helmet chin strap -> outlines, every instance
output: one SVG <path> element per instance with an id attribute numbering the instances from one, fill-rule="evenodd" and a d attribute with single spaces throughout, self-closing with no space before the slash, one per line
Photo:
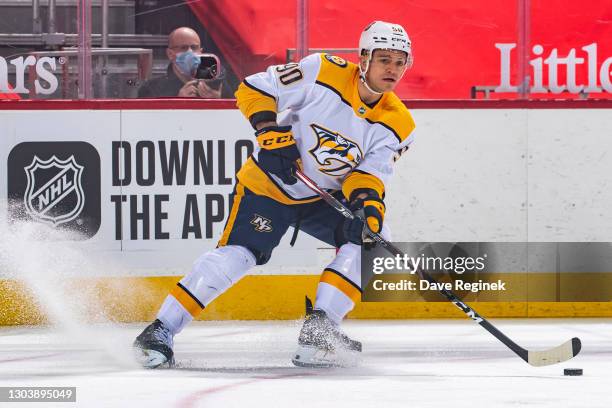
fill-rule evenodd
<path id="1" fill-rule="evenodd" d="M 376 95 L 382 95 L 383 93 L 384 92 L 379 92 L 374 90 L 368 85 L 366 77 L 366 74 L 369 68 L 369 65 L 371 56 L 369 56 L 367 61 L 366 62 L 366 66 L 365 71 L 361 69 L 361 65 L 359 65 L 360 75 L 360 79 L 361 81 L 367 89 L 368 91 Z"/>

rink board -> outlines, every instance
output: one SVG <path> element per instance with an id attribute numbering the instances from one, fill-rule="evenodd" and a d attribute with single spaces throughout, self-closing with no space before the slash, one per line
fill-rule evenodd
<path id="1" fill-rule="evenodd" d="M 111 321 L 121 322 L 148 321 L 153 320 L 164 299 L 177 281 L 178 277 L 96 278 L 80 279 L 48 286 L 46 292 L 51 288 L 53 304 L 61 304 L 64 308 L 75 309 L 79 317 L 86 321 L 100 322 Z M 299 319 L 305 315 L 304 296 L 314 299 L 319 276 L 305 275 L 282 276 L 278 275 L 246 276 L 205 309 L 196 320 L 258 320 Z M 526 317 L 612 317 L 612 302 L 543 302 L 527 301 L 468 301 L 482 316 L 515 318 Z M 418 302 L 359 302 L 347 318 L 355 319 L 465 318 L 464 314 L 447 301 Z M 10 280 L 0 281 L 0 321 L 0 325 L 38 324 L 54 318 L 48 311 L 44 302 L 37 302 L 36 292 L 26 288 L 21 282 Z M 612 288 L 611 278 L 588 274 L 587 279 L 600 283 L 607 278 L 607 284 L 601 286 Z M 539 279 L 554 279 L 554 274 L 540 274 Z M 531 296 L 541 295 L 535 286 L 531 291 Z M 574 276 L 574 281 L 584 283 L 584 277 Z"/>
<path id="2" fill-rule="evenodd" d="M 0 105 L 0 162 L 9 177 L 0 177 L 0 197 L 3 214 L 8 195 L 23 208 L 27 200 L 27 167 L 51 158 L 67 161 L 72 155 L 79 166 L 85 167 L 81 182 L 84 210 L 62 226 L 85 229 L 85 235 L 52 242 L 29 242 L 27 228 L 5 226 L 7 215 L 0 214 L 2 227 L 10 231 L 0 249 L 15 256 L 0 268 L 1 283 L 12 288 L 14 279 L 36 279 L 36 272 L 65 283 L 96 277 L 109 296 L 101 297 L 105 312 L 122 321 L 148 320 L 176 279 L 187 271 L 199 254 L 215 246 L 229 211 L 229 199 L 237 169 L 253 148 L 252 129 L 229 100 L 207 103 L 188 101 L 40 102 Z M 608 215 L 612 192 L 607 186 L 612 160 L 612 102 L 600 101 L 539 102 L 502 101 L 492 102 L 407 102 L 417 124 L 415 145 L 396 163 L 396 174 L 387 189 L 387 221 L 395 241 L 461 242 L 612 242 L 612 224 Z M 319 272 L 333 257 L 334 250 L 301 233 L 294 248 L 289 247 L 286 236 L 271 260 L 210 306 L 204 319 L 293 319 L 303 314 L 303 294 L 314 295 Z M 478 311 L 490 316 L 610 316 L 609 303 L 559 303 L 483 302 Z M 361 318 L 454 317 L 459 313 L 446 303 L 360 304 L 350 317 Z M 41 310 L 14 289 L 1 298 L 0 323 L 37 321 Z M 43 259 L 46 252 L 63 260 L 32 265 L 31 252 Z M 612 285 L 608 284 L 585 287 L 576 285 L 576 293 Z M 29 318 L 20 320 L 18 311 Z M 589 281 L 585 274 L 578 282 Z M 139 291 L 124 291 L 126 286 Z"/>

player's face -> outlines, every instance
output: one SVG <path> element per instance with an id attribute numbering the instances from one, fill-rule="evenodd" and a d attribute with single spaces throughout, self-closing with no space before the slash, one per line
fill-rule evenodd
<path id="1" fill-rule="evenodd" d="M 393 90 L 401 79 L 407 67 L 407 56 L 405 52 L 394 50 L 375 50 L 371 59 L 366 77 L 369 86 L 375 90 L 381 92 L 388 92 Z"/>

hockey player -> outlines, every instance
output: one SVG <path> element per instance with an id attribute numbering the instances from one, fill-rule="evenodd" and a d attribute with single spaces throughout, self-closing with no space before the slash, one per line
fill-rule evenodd
<path id="1" fill-rule="evenodd" d="M 361 293 L 360 250 L 369 230 L 387 235 L 383 230 L 385 185 L 392 174 L 394 158 L 409 146 L 414 125 L 411 115 L 393 91 L 412 62 L 411 41 L 401 25 L 377 21 L 364 28 L 359 41 L 359 66 L 328 54 L 313 54 L 296 63 L 270 67 L 264 72 L 247 77 L 236 92 L 237 105 L 252 125 L 259 146 L 238 173 L 229 216 L 217 248 L 203 254 L 165 300 L 155 321 L 138 336 L 134 344 L 140 363 L 151 368 L 173 364 L 173 337 L 211 302 L 244 276 L 252 266 L 265 264 L 290 225 L 338 248 L 336 258 L 323 270 L 318 286 L 314 310 L 310 307 L 298 339 L 298 349 L 293 358 L 293 364 L 311 367 L 340 366 L 350 363 L 361 350 L 361 344 L 348 338 L 339 328 L 340 321 L 353 308 Z M 358 219 L 346 220 L 294 177 L 297 165 L 309 177 L 364 216 L 365 223 Z"/>

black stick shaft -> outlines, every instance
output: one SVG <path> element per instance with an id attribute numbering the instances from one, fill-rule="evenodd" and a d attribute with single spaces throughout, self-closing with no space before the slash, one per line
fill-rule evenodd
<path id="1" fill-rule="evenodd" d="M 477 323 L 509 348 L 525 361 L 528 362 L 528 351 L 520 346 L 500 331 L 472 308 L 458 298 L 452 291 L 444 289 L 439 289 L 439 292 L 471 319 Z M 352 219 L 356 216 L 345 206 L 329 193 L 323 190 L 313 181 L 299 170 L 296 170 L 294 175 L 316 193 L 326 202 L 347 218 Z M 391 243 L 387 241 L 378 234 L 370 231 L 369 234 L 377 243 L 384 247 L 387 251 L 393 255 L 399 255 L 403 257 L 404 253 Z M 437 281 L 423 270 L 417 271 L 421 277 L 431 283 L 437 283 Z"/>

